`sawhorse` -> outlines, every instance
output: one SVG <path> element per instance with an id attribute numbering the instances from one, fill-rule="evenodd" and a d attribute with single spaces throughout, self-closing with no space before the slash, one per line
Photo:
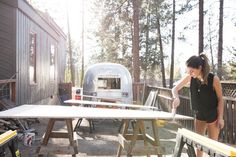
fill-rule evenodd
<path id="1" fill-rule="evenodd" d="M 182 150 L 185 144 L 187 145 L 187 152 L 189 157 L 196 157 L 195 151 L 194 148 L 196 148 L 204 152 L 213 157 L 235 157 L 236 155 L 236 148 L 231 147 L 227 145 L 214 140 L 210 139 L 206 137 L 193 132 L 182 128 L 183 129 L 179 129 L 177 135 L 176 140 L 177 142 L 174 151 L 173 157 L 180 157 L 182 152 Z"/>
<path id="2" fill-rule="evenodd" d="M 128 128 L 130 123 L 130 120 L 126 120 L 128 119 L 124 120 L 123 119 L 123 124 L 122 133 L 118 135 L 119 146 L 118 148 L 117 157 L 120 157 L 122 149 L 126 150 L 127 152 L 127 156 L 130 157 L 133 155 L 137 154 L 138 155 L 147 155 L 148 157 L 152 154 L 158 155 L 158 157 L 162 157 L 162 155 L 164 152 L 164 147 L 160 146 L 159 136 L 158 134 L 157 121 L 155 120 L 142 120 L 140 119 L 136 120 L 136 122 L 133 130 L 133 134 L 129 134 L 128 132 Z M 146 133 L 145 124 L 144 126 L 144 121 L 151 121 L 151 126 L 153 133 L 153 137 Z M 144 142 L 144 146 L 135 146 L 135 144 L 137 140 L 141 140 Z"/>
<path id="3" fill-rule="evenodd" d="M 78 135 L 79 133 L 79 128 L 82 122 L 83 118 L 79 118 L 77 121 L 76 126 L 75 124 L 74 130 Z M 95 128 L 94 123 L 92 119 L 88 119 L 90 131 L 90 133 L 94 132 L 92 131 L 96 129 Z"/>
<path id="4" fill-rule="evenodd" d="M 77 148 L 77 144 L 74 140 L 73 128 L 72 123 L 72 119 L 49 119 L 49 121 L 46 129 L 45 134 L 40 147 L 38 148 L 37 152 L 39 157 L 40 157 L 44 156 L 42 155 L 48 153 L 47 146 L 50 137 L 51 138 L 65 138 L 69 139 L 70 144 L 69 147 L 69 152 L 67 152 L 72 154 L 72 157 L 75 157 L 78 152 Z M 65 121 L 67 126 L 67 133 L 65 132 L 58 132 L 52 131 L 53 129 L 53 127 L 56 121 Z M 61 149 L 65 148 L 63 147 L 59 148 Z"/>
<path id="5" fill-rule="evenodd" d="M 12 157 L 20 157 L 20 152 L 18 148 L 18 142 L 16 136 L 17 136 L 17 132 L 15 131 L 10 130 L 0 135 L 0 157 L 4 157 L 5 155 L 5 151 L 7 147 L 9 148 L 11 153 Z"/>

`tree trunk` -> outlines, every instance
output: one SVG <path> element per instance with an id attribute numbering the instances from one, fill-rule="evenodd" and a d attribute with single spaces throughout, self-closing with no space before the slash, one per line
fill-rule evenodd
<path id="1" fill-rule="evenodd" d="M 149 9 L 150 9 L 149 5 L 149 1 L 147 0 L 147 7 L 148 5 L 147 9 L 146 22 L 146 40 L 145 44 L 146 48 L 145 56 L 145 60 L 144 75 L 144 79 L 146 82 L 147 72 L 148 61 L 149 53 L 149 31 L 150 17 L 150 13 Z"/>
<path id="2" fill-rule="evenodd" d="M 199 54 L 203 52 L 204 46 L 204 0 L 199 0 Z"/>
<path id="3" fill-rule="evenodd" d="M 131 1 L 133 2 L 133 29 L 132 46 L 133 63 L 133 73 L 134 83 L 136 83 L 140 82 L 140 71 L 139 54 L 139 4 L 140 4 L 139 0 L 135 0 Z"/>
<path id="4" fill-rule="evenodd" d="M 67 8 L 67 20 L 68 34 L 68 46 L 69 60 L 70 70 L 71 78 L 72 86 L 75 86 L 75 81 L 74 68 L 72 54 L 72 46 L 71 41 L 70 28 L 69 19 L 68 10 L 68 6 Z"/>
<path id="5" fill-rule="evenodd" d="M 82 46 L 81 55 L 81 67 L 80 82 L 80 87 L 84 86 L 83 85 L 84 71 L 84 0 L 82 0 L 82 41 L 81 48 Z"/>
<path id="6" fill-rule="evenodd" d="M 157 30 L 158 36 L 157 34 L 158 38 L 158 39 L 160 47 L 160 53 L 161 65 L 162 79 L 162 83 L 163 87 L 166 87 L 165 74 L 164 58 L 163 51 L 162 40 L 161 36 L 160 23 L 159 18 L 157 15 Z M 158 13 L 156 9 L 156 14 L 158 15 Z"/>
<path id="7" fill-rule="evenodd" d="M 212 70 L 214 74 L 215 72 L 215 68 L 213 56 L 212 40 L 211 23 L 211 20 L 210 17 L 208 21 L 209 33 L 209 47 L 211 56 Z"/>
<path id="8" fill-rule="evenodd" d="M 170 73 L 170 77 L 169 88 L 172 88 L 173 87 L 174 71 L 174 56 L 175 40 L 175 0 L 173 0 L 173 11 L 172 15 L 173 13 L 172 18 L 172 40 L 171 55 L 171 60 Z"/>
<path id="9" fill-rule="evenodd" d="M 137 85 L 139 84 L 140 80 L 140 71 L 139 54 L 139 2 L 140 4 L 139 0 L 134 0 L 132 1 L 133 5 L 133 28 L 132 41 L 132 45 L 133 67 L 133 82 L 135 86 L 134 85 L 133 92 L 133 97 L 134 101 L 137 101 L 138 92 Z"/>
<path id="10" fill-rule="evenodd" d="M 219 34 L 218 49 L 218 75 L 221 80 L 222 78 L 222 58 L 223 42 L 223 8 L 224 0 L 220 0 L 219 16 Z"/>

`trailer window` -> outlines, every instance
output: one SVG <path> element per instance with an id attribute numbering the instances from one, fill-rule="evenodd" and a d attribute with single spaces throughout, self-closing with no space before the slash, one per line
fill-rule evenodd
<path id="1" fill-rule="evenodd" d="M 121 89 L 120 86 L 121 88 L 120 82 L 120 78 L 98 78 L 98 89 Z"/>

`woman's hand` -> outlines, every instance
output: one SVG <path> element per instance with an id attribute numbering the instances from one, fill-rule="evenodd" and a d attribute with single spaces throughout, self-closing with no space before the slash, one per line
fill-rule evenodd
<path id="1" fill-rule="evenodd" d="M 180 104 L 180 100 L 177 96 L 176 98 L 173 98 L 172 107 L 172 108 L 176 109 L 179 105 Z"/>
<path id="2" fill-rule="evenodd" d="M 224 121 L 223 118 L 218 118 L 217 120 L 217 124 L 220 129 L 223 129 L 224 125 Z"/>

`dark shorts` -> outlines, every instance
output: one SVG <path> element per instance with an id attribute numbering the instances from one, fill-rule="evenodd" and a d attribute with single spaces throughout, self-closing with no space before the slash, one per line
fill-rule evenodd
<path id="1" fill-rule="evenodd" d="M 197 111 L 195 117 L 196 115 L 196 119 L 202 121 L 206 121 L 207 123 L 211 123 L 217 120 L 217 113 L 218 115 L 217 110 L 218 109 L 214 109 L 210 111 Z"/>

